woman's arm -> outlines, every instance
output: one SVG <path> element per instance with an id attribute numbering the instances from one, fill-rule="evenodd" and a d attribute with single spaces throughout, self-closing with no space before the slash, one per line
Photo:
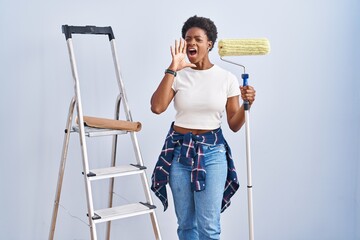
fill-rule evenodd
<path id="1" fill-rule="evenodd" d="M 165 111 L 172 100 L 175 94 L 174 90 L 172 88 L 172 84 L 174 80 L 174 76 L 170 74 L 165 74 L 158 87 L 151 97 L 151 111 L 156 114 L 159 114 Z"/>
<path id="2" fill-rule="evenodd" d="M 173 91 L 172 86 L 174 79 L 174 74 L 166 73 L 155 92 L 153 94 L 150 101 L 151 105 L 151 111 L 154 113 L 159 114 L 165 111 L 172 100 L 175 94 L 174 89 Z M 172 62 L 168 69 L 172 71 L 176 72 L 186 67 L 193 67 L 197 66 L 189 62 L 188 64 L 185 60 L 187 48 L 186 50 L 186 43 L 183 38 L 178 41 L 175 41 L 175 46 L 171 46 L 170 49 L 172 57 Z"/>
<path id="3" fill-rule="evenodd" d="M 228 98 L 226 106 L 227 119 L 229 127 L 233 132 L 236 132 L 241 129 L 245 121 L 245 117 L 244 106 L 240 106 L 239 101 L 239 96 L 236 96 Z M 255 100 L 255 98 L 256 92 L 252 86 L 249 86 L 245 87 L 240 87 L 241 91 L 241 96 L 244 101 L 246 100 L 250 102 L 250 107 Z"/>

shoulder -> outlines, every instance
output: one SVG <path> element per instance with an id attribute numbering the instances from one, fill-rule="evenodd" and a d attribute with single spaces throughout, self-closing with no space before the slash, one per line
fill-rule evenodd
<path id="1" fill-rule="evenodd" d="M 214 65 L 213 68 L 214 73 L 223 77 L 229 80 L 236 80 L 236 76 L 231 72 L 217 65 Z"/>
<path id="2" fill-rule="evenodd" d="M 175 79 L 179 79 L 183 78 L 190 77 L 195 73 L 195 70 L 192 69 L 188 67 L 189 68 L 185 68 L 177 72 L 177 74 L 175 78 Z"/>

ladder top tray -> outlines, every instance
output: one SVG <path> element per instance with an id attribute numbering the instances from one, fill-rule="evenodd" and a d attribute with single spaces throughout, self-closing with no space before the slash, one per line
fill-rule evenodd
<path id="1" fill-rule="evenodd" d="M 85 136 L 90 137 L 105 136 L 116 135 L 120 135 L 125 134 L 129 131 L 121 130 L 107 129 L 101 128 L 97 128 L 89 127 L 85 126 L 84 128 L 85 132 Z M 72 132 L 75 132 L 80 133 L 80 129 L 79 126 L 73 126 L 72 128 Z"/>

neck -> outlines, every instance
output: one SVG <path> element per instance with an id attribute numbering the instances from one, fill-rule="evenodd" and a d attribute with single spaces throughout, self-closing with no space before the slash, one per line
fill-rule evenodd
<path id="1" fill-rule="evenodd" d="M 214 64 L 211 63 L 209 59 L 210 58 L 205 58 L 205 59 L 194 64 L 197 66 L 192 68 L 198 70 L 206 70 L 211 68 Z"/>

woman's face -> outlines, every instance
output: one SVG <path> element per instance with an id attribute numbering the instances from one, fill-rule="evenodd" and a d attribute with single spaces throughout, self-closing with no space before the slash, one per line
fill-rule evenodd
<path id="1" fill-rule="evenodd" d="M 192 27 L 187 31 L 185 36 L 185 40 L 187 44 L 187 55 L 190 62 L 195 64 L 202 61 L 203 59 L 208 57 L 208 52 L 212 45 L 212 42 L 208 40 L 208 38 L 204 30 L 200 28 L 196 27 Z"/>

